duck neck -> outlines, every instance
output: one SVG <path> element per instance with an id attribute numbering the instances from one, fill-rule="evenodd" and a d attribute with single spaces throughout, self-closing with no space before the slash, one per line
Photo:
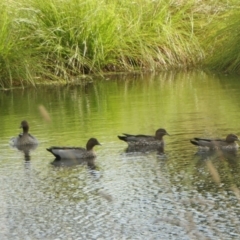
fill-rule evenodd
<path id="1" fill-rule="evenodd" d="M 162 140 L 163 139 L 163 135 L 159 134 L 154 137 L 158 140 Z"/>
<path id="2" fill-rule="evenodd" d="M 28 133 L 29 129 L 29 127 L 28 126 L 24 126 L 23 129 L 23 133 L 26 134 Z"/>
<path id="3" fill-rule="evenodd" d="M 237 139 L 233 138 L 233 136 L 229 135 L 226 137 L 226 141 L 228 144 L 235 143 L 233 142 Z"/>
<path id="4" fill-rule="evenodd" d="M 93 146 L 91 144 L 87 143 L 86 146 L 86 150 L 88 151 L 92 151 L 93 150 Z"/>

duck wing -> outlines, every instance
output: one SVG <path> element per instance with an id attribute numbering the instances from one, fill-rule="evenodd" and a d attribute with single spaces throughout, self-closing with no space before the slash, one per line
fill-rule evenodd
<path id="1" fill-rule="evenodd" d="M 36 140 L 36 138 L 32 135 L 28 133 L 29 138 L 33 140 Z"/>
<path id="2" fill-rule="evenodd" d="M 127 142 L 129 141 L 136 142 L 144 140 L 149 141 L 154 141 L 156 140 L 154 136 L 146 135 L 138 134 L 140 135 L 135 135 L 123 133 L 124 136 L 118 136 L 119 139 Z"/>
<path id="3" fill-rule="evenodd" d="M 211 139 L 199 138 L 195 138 L 190 140 L 191 143 L 197 146 L 203 147 L 207 147 L 212 148 L 220 146 L 224 144 L 226 142 L 222 139 Z"/>
<path id="4" fill-rule="evenodd" d="M 58 159 L 78 158 L 82 158 L 82 155 L 87 152 L 85 148 L 79 147 L 60 147 L 55 146 L 45 149 L 50 152 Z"/>

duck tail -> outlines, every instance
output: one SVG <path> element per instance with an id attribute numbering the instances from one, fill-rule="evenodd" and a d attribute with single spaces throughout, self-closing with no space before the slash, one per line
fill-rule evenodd
<path id="1" fill-rule="evenodd" d="M 46 148 L 47 151 L 52 152 L 51 149 L 52 148 Z"/>
<path id="2" fill-rule="evenodd" d="M 194 145 L 199 146 L 198 140 L 197 142 L 195 139 L 191 139 L 190 142 Z"/>
<path id="3" fill-rule="evenodd" d="M 118 136 L 119 139 L 125 141 L 126 142 L 127 141 L 127 137 L 125 136 Z"/>

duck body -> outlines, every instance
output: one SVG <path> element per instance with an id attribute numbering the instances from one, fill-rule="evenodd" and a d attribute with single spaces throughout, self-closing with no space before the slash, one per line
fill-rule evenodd
<path id="1" fill-rule="evenodd" d="M 219 149 L 226 149 L 224 150 L 238 149 L 239 146 L 237 142 L 235 141 L 239 141 L 237 135 L 233 134 L 228 134 L 226 138 L 227 139 L 213 139 L 197 138 L 191 139 L 190 142 L 194 145 L 198 146 L 201 149 L 212 149 L 210 150 Z"/>
<path id="2" fill-rule="evenodd" d="M 21 123 L 20 128 L 24 129 L 22 130 L 24 131 L 17 136 L 18 137 L 11 138 L 10 143 L 12 146 L 17 147 L 29 145 L 38 145 L 38 141 L 34 136 L 29 133 L 29 125 L 27 121 L 25 120 L 24 119 Z"/>
<path id="3" fill-rule="evenodd" d="M 84 148 L 78 147 L 58 147 L 54 146 L 46 149 L 50 152 L 57 158 L 55 159 L 76 159 L 87 158 L 91 158 L 96 157 L 96 153 L 95 155 L 94 151 L 88 151 Z"/>
<path id="4" fill-rule="evenodd" d="M 80 159 L 95 158 L 96 156 L 95 152 L 93 151 L 93 147 L 97 145 L 101 145 L 96 138 L 90 138 L 87 143 L 86 146 L 86 148 L 78 147 L 61 147 L 55 146 L 45 149 L 50 152 L 55 156 L 57 160 L 64 159 Z"/>
<path id="5" fill-rule="evenodd" d="M 135 148 L 142 147 L 150 147 L 154 148 L 163 147 L 164 145 L 163 135 L 169 135 L 165 129 L 158 129 L 155 134 L 155 136 L 145 135 L 139 134 L 141 135 L 124 134 L 126 133 L 122 134 L 125 136 L 118 136 L 119 139 L 124 141 L 127 142 L 129 147 L 132 148 L 137 147 Z"/>

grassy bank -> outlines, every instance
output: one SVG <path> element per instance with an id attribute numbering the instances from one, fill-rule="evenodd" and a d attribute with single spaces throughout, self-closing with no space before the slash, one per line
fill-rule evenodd
<path id="1" fill-rule="evenodd" d="M 140 0 L 136 1 L 126 0 L 115 0 L 111 1 L 103 0 L 20 0 L 16 1 L 3 0 L 0 4 L 0 84 L 2 88 L 17 85 L 33 84 L 43 81 L 70 81 L 84 74 L 92 73 L 97 74 L 110 71 L 157 70 L 165 70 L 173 68 L 187 68 L 197 66 L 203 62 L 206 56 L 205 51 L 207 44 L 201 44 L 206 37 L 210 37 L 213 31 L 208 27 L 229 9 L 229 5 L 223 1 L 210 1 L 178 0 L 158 1 Z M 212 45 L 211 50 L 207 50 L 208 54 L 215 51 Z"/>

